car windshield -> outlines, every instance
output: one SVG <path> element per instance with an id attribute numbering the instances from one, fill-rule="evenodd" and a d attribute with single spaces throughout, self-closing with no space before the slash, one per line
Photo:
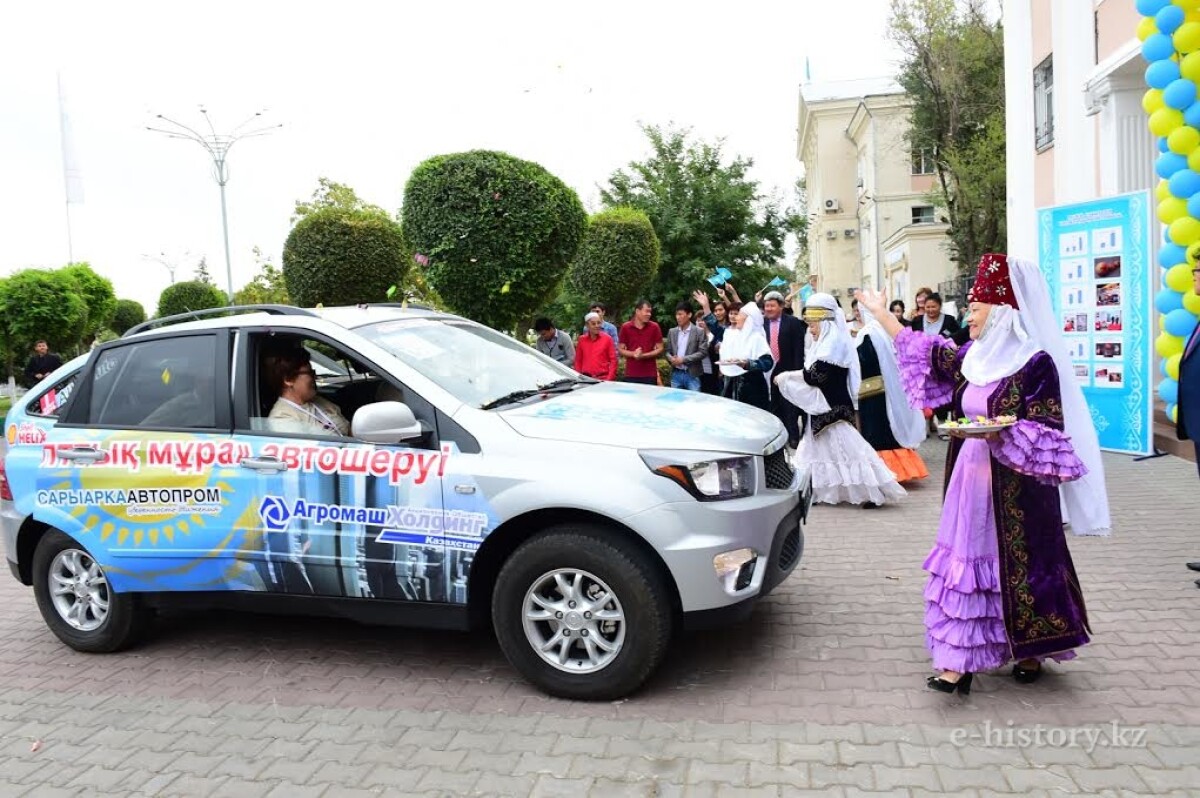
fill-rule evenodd
<path id="1" fill-rule="evenodd" d="M 580 376 L 575 371 L 536 353 L 533 348 L 484 326 L 466 320 L 446 319 L 409 319 L 375 324 L 359 328 L 355 331 L 382 347 L 466 404 L 481 406 L 517 391 L 531 389 Z"/>

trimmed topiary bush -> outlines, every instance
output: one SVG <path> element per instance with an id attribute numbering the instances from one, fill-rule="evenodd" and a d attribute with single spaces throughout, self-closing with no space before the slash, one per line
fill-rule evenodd
<path id="1" fill-rule="evenodd" d="M 591 302 L 601 301 L 607 303 L 611 319 L 625 318 L 625 313 L 657 275 L 661 251 L 661 245 L 648 216 L 644 212 L 626 207 L 618 207 L 595 214 L 589 220 L 586 234 L 568 273 L 568 285 L 573 292 Z"/>
<path id="2" fill-rule="evenodd" d="M 146 321 L 146 313 L 142 305 L 135 300 L 121 299 L 116 301 L 116 307 L 108 327 L 119 336 L 133 327 Z"/>
<path id="3" fill-rule="evenodd" d="M 304 216 L 291 231 L 284 246 L 282 265 L 288 296 L 298 306 L 343 305 L 386 301 L 389 287 L 402 283 L 410 265 L 400 226 L 388 216 L 377 211 L 327 207 Z"/>
<path id="4" fill-rule="evenodd" d="M 430 285 L 453 311 L 496 328 L 511 331 L 520 319 L 526 319 L 554 296 L 584 236 L 587 216 L 575 192 L 540 165 L 495 151 L 474 151 L 433 157 L 416 167 L 404 190 L 403 233 L 420 261 L 427 260 L 426 277 Z"/>
<path id="5" fill-rule="evenodd" d="M 158 318 L 205 309 L 225 306 L 227 302 L 226 294 L 211 284 L 199 281 L 186 281 L 171 285 L 160 294 L 158 309 Z"/>
<path id="6" fill-rule="evenodd" d="M 87 302 L 80 294 L 76 281 L 62 270 L 25 269 L 14 273 L 0 283 L 0 319 L 4 340 L 11 354 L 23 363 L 35 341 L 45 339 L 54 351 L 68 355 L 76 349 L 86 327 L 88 314 Z"/>
<path id="7" fill-rule="evenodd" d="M 71 263 L 59 270 L 66 275 L 76 284 L 78 292 L 88 307 L 88 315 L 84 329 L 84 337 L 92 337 L 109 325 L 116 307 L 117 301 L 111 281 L 95 272 L 87 262 Z"/>

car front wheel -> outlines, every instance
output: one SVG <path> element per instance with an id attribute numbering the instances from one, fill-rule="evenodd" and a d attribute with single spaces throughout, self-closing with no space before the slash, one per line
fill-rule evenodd
<path id="1" fill-rule="evenodd" d="M 667 586 L 656 565 L 638 548 L 595 526 L 559 526 L 531 538 L 513 553 L 500 572 L 493 595 L 492 614 L 497 637 L 507 658 L 520 673 L 544 691 L 563 698 L 601 700 L 619 698 L 639 688 L 661 662 L 672 631 L 673 614 Z"/>
<path id="2" fill-rule="evenodd" d="M 58 531 L 49 531 L 38 542 L 33 561 L 33 577 L 35 597 L 44 620 L 57 637 L 70 647 L 79 651 L 99 653 L 116 651 L 131 644 L 143 630 L 150 612 L 141 606 L 137 596 L 113 592 L 103 569 L 86 549 L 70 537 Z"/>

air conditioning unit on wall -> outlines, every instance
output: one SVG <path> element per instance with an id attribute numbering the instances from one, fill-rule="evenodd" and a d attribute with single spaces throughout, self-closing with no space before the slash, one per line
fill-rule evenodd
<path id="1" fill-rule="evenodd" d="M 835 198 L 824 199 L 824 211 L 827 213 L 835 213 L 841 210 L 840 202 Z"/>
<path id="2" fill-rule="evenodd" d="M 836 230 L 831 229 L 826 231 L 825 235 L 828 240 L 835 240 L 838 238 L 838 234 Z"/>
<path id="3" fill-rule="evenodd" d="M 851 228 L 843 230 L 843 234 L 845 238 L 853 238 L 857 236 L 857 231 Z"/>

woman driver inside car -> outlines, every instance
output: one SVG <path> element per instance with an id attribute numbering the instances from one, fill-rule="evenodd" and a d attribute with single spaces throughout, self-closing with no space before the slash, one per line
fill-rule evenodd
<path id="1" fill-rule="evenodd" d="M 315 374 L 308 351 L 299 345 L 270 351 L 263 357 L 263 367 L 268 384 L 272 386 L 279 396 L 268 416 L 268 427 L 271 431 L 312 435 L 330 435 L 349 436 L 350 424 L 336 405 L 318 395 Z"/>

